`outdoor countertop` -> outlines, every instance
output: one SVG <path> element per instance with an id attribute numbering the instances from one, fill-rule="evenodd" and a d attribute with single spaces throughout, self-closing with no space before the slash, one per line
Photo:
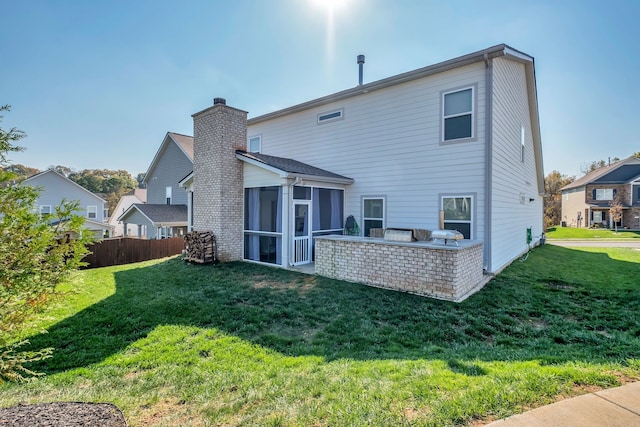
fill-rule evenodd
<path id="1" fill-rule="evenodd" d="M 373 243 L 383 245 L 403 246 L 412 247 L 419 247 L 440 250 L 459 250 L 482 245 L 482 242 L 477 240 L 459 240 L 457 246 L 451 241 L 445 245 L 444 240 L 438 239 L 435 241 L 414 241 L 410 242 L 386 240 L 382 238 L 375 238 L 359 236 L 341 235 L 327 235 L 314 237 L 315 240 L 324 239 L 324 240 L 345 241 L 354 242 Z"/>

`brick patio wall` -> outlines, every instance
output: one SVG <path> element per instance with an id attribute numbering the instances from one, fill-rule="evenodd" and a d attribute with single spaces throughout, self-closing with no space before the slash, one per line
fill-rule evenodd
<path id="1" fill-rule="evenodd" d="M 332 278 L 365 284 L 371 286 L 406 292 L 418 295 L 459 302 L 482 288 L 489 278 L 483 275 L 483 261 L 482 242 L 461 242 L 460 246 L 418 242 L 411 243 L 391 242 L 380 239 L 346 236 L 323 236 L 315 239 L 315 272 L 320 275 Z"/>

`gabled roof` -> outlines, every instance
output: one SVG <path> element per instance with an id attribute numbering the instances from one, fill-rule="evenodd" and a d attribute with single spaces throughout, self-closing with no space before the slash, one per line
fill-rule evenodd
<path id="1" fill-rule="evenodd" d="M 118 221 L 123 221 L 135 211 L 139 212 L 149 220 L 152 224 L 165 225 L 187 225 L 187 206 L 185 205 L 148 204 L 132 204 L 118 219 Z"/>
<path id="2" fill-rule="evenodd" d="M 172 132 L 168 132 L 156 153 L 146 172 L 145 179 L 142 181 L 146 183 L 148 178 L 150 177 L 150 173 L 156 165 L 160 158 L 162 153 L 168 144 L 172 143 L 176 144 L 189 160 L 193 163 L 193 137 Z"/>
<path id="3" fill-rule="evenodd" d="M 268 170 L 277 174 L 284 178 L 298 178 L 310 179 L 327 182 L 350 184 L 355 181 L 351 178 L 347 177 L 291 159 L 267 155 L 260 153 L 251 153 L 241 150 L 236 150 L 236 157 L 244 161 Z"/>
<path id="4" fill-rule="evenodd" d="M 53 169 L 48 169 L 48 170 L 38 173 L 27 178 L 20 183 L 22 185 L 31 185 L 30 182 L 39 177 L 49 174 L 54 174 L 58 177 L 66 181 L 72 185 L 80 189 L 104 203 L 107 203 L 103 198 L 90 191 L 73 181 L 58 172 Z"/>
<path id="5" fill-rule="evenodd" d="M 632 156 L 626 159 L 597 169 L 585 175 L 579 179 L 561 188 L 561 191 L 582 187 L 591 183 L 616 184 L 631 182 L 632 180 L 640 175 L 640 159 Z"/>
<path id="6" fill-rule="evenodd" d="M 536 80 L 535 75 L 534 58 L 505 44 L 500 44 L 492 47 L 415 70 L 393 76 L 380 80 L 365 84 L 283 109 L 252 118 L 247 121 L 249 126 L 262 122 L 357 96 L 440 73 L 461 67 L 499 57 L 503 57 L 521 63 L 525 66 L 526 85 L 528 96 L 528 103 L 531 126 L 536 168 L 538 190 L 539 194 L 545 193 L 543 160 L 539 116 Z"/>

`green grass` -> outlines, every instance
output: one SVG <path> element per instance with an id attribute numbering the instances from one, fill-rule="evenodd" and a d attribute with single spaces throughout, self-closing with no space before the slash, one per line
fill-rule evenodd
<path id="1" fill-rule="evenodd" d="M 245 263 L 204 266 L 185 264 L 177 258 L 131 265 L 82 271 L 65 288 L 66 296 L 26 330 L 34 347 L 56 346 L 55 356 L 35 367 L 48 375 L 26 384 L 0 384 L 0 407 L 24 402 L 73 401 L 112 402 L 122 408 L 131 426 L 213 426 L 218 425 L 301 426 L 452 426 L 492 420 L 576 394 L 640 378 L 640 251 L 629 249 L 595 249 L 575 250 L 548 245 L 535 249 L 523 262 L 517 261 L 464 303 L 456 304 Z M 34 334 L 45 327 L 48 334 Z"/>
<path id="2" fill-rule="evenodd" d="M 619 229 L 618 231 L 606 229 L 591 229 L 567 227 L 552 227 L 547 230 L 546 234 L 547 238 L 554 239 L 636 239 L 640 238 L 640 231 L 630 231 Z"/>

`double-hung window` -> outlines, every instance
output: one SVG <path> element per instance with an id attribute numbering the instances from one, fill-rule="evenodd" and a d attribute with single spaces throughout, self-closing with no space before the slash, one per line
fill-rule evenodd
<path id="1" fill-rule="evenodd" d="M 248 151 L 252 153 L 260 153 L 261 151 L 261 135 L 257 135 L 259 136 L 254 136 L 249 138 L 248 147 Z"/>
<path id="2" fill-rule="evenodd" d="M 52 210 L 50 205 L 40 205 L 39 208 L 39 212 L 41 216 L 43 215 L 47 215 L 52 213 Z"/>
<path id="3" fill-rule="evenodd" d="M 445 142 L 465 139 L 474 138 L 474 99 L 475 91 L 473 86 L 459 90 L 451 91 L 442 93 L 442 141 Z"/>
<path id="4" fill-rule="evenodd" d="M 460 196 L 442 196 L 442 209 L 444 212 L 444 228 L 450 230 L 456 230 L 463 234 L 465 239 L 470 239 L 473 234 L 473 196 L 467 195 Z"/>
<path id="5" fill-rule="evenodd" d="M 92 219 L 96 219 L 97 217 L 97 206 L 93 205 L 89 205 L 88 207 L 87 205 L 87 218 Z"/>
<path id="6" fill-rule="evenodd" d="M 595 189 L 593 195 L 595 200 L 602 201 L 609 201 L 613 200 L 616 194 L 614 193 L 616 193 L 614 189 Z"/>
<path id="7" fill-rule="evenodd" d="M 373 228 L 385 228 L 385 197 L 365 197 L 363 200 L 363 234 L 366 238 L 370 236 L 370 230 Z"/>

